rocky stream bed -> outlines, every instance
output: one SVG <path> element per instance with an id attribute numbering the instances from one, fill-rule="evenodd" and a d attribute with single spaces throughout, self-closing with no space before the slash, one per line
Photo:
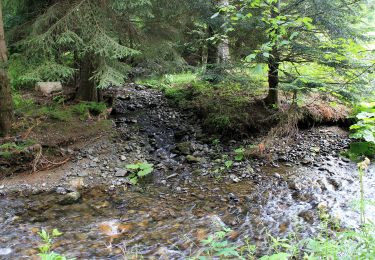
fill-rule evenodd
<path id="1" fill-rule="evenodd" d="M 6 179 L 0 181 L 0 259 L 24 259 L 37 254 L 36 249 L 39 243 L 36 232 L 42 228 L 59 228 L 64 234 L 54 246 L 54 250 L 79 259 L 123 259 L 124 252 L 135 252 L 149 259 L 185 259 L 202 249 L 198 247 L 199 241 L 225 225 L 235 231 L 231 237 L 234 243 L 241 244 L 248 239 L 266 253 L 266 234 L 284 236 L 296 230 L 301 237 L 310 236 L 317 232 L 320 224 L 318 207 L 326 207 L 332 217 L 336 217 L 344 227 L 357 227 L 359 215 L 353 208 L 353 202 L 359 198 L 358 177 L 355 164 L 339 155 L 350 143 L 345 131 L 337 127 L 319 127 L 301 131 L 292 138 L 293 142 L 286 144 L 286 140 L 278 140 L 277 145 L 268 148 L 270 155 L 257 158 L 245 158 L 239 162 L 233 159 L 235 149 L 259 143 L 262 139 L 258 137 L 241 141 L 231 140 L 220 143 L 205 135 L 199 123 L 191 112 L 180 111 L 170 105 L 160 92 L 136 85 L 130 85 L 116 93 L 113 121 L 116 132 L 113 137 L 100 139 L 79 150 L 66 149 L 62 151 L 72 156 L 73 160 L 59 169 L 45 174 L 52 178 L 33 183 L 22 183 Z M 124 166 L 138 161 L 145 161 L 154 164 L 154 172 L 135 186 L 129 185 L 128 172 Z M 365 181 L 366 197 L 373 198 L 375 194 L 375 168 L 371 167 Z M 375 219 L 375 207 L 368 207 L 367 212 L 368 218 Z M 227 160 L 233 160 L 233 166 L 225 167 Z"/>

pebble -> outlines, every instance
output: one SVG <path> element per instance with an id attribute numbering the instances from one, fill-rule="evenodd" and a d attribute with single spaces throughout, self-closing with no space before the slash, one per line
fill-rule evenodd
<path id="1" fill-rule="evenodd" d="M 231 180 L 235 183 L 237 183 L 241 181 L 236 175 L 232 174 L 229 176 Z"/>
<path id="2" fill-rule="evenodd" d="M 57 187 L 56 189 L 56 193 L 61 194 L 63 195 L 67 193 L 66 189 L 62 187 Z"/>
<path id="3" fill-rule="evenodd" d="M 128 173 L 129 172 L 125 169 L 117 168 L 116 171 L 115 176 L 118 177 L 125 177 Z"/>

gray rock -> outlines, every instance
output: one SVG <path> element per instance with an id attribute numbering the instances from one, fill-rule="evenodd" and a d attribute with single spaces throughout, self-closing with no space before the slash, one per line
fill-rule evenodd
<path id="1" fill-rule="evenodd" d="M 190 163 L 197 163 L 201 161 L 201 158 L 190 155 L 187 155 L 186 157 L 186 161 Z"/>
<path id="2" fill-rule="evenodd" d="M 116 171 L 115 176 L 118 177 L 125 177 L 127 175 L 128 171 L 125 169 L 117 168 Z"/>
<path id="3" fill-rule="evenodd" d="M 73 192 L 67 193 L 61 200 L 59 203 L 61 205 L 69 205 L 73 204 L 78 203 L 81 197 L 81 194 L 79 192 L 75 191 Z"/>
<path id="4" fill-rule="evenodd" d="M 232 174 L 229 176 L 231 180 L 235 183 L 236 183 L 240 182 L 240 180 L 236 175 Z"/>
<path id="5" fill-rule="evenodd" d="M 56 189 L 56 193 L 64 195 L 67 193 L 66 189 L 62 187 L 57 187 Z"/>
<path id="6" fill-rule="evenodd" d="M 85 171 L 82 171 L 78 173 L 78 176 L 81 177 L 87 177 L 88 175 L 89 174 Z"/>
<path id="7" fill-rule="evenodd" d="M 59 92 L 63 90 L 61 82 L 37 82 L 35 86 L 35 90 L 40 92 L 44 94 L 45 95 L 49 95 L 55 92 Z"/>
<path id="8" fill-rule="evenodd" d="M 314 159 L 312 158 L 313 157 L 308 156 L 304 157 L 304 159 L 300 162 L 304 165 L 308 165 L 313 163 L 314 161 Z"/>
<path id="9" fill-rule="evenodd" d="M 193 149 L 192 146 L 190 142 L 181 142 L 183 143 L 178 143 L 173 151 L 174 152 L 178 154 L 184 155 L 188 155 L 192 153 Z"/>

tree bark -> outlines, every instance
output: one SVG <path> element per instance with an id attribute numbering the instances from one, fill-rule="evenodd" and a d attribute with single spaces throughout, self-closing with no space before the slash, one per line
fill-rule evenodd
<path id="1" fill-rule="evenodd" d="M 229 62 L 230 60 L 230 55 L 229 40 L 230 39 L 226 38 L 219 43 L 218 48 L 218 62 L 224 64 Z M 219 6 L 228 6 L 229 4 L 229 0 L 220 0 L 219 2 Z"/>
<path id="2" fill-rule="evenodd" d="M 92 101 L 96 102 L 100 101 L 100 96 L 101 98 L 100 92 L 96 87 L 95 83 L 91 78 L 93 74 L 94 70 L 94 69 L 89 57 L 84 57 L 83 61 L 81 62 L 80 77 L 79 84 L 77 92 L 76 99 L 82 101 Z"/>
<path id="3" fill-rule="evenodd" d="M 271 54 L 268 59 L 268 81 L 269 85 L 268 94 L 264 101 L 265 101 L 266 105 L 270 106 L 274 106 L 278 107 L 279 103 L 279 74 L 280 56 L 278 48 L 275 41 L 270 54 Z M 275 8 L 276 6 L 277 11 L 272 8 L 271 13 L 271 18 L 275 18 L 280 14 L 281 8 L 281 0 L 279 0 L 276 4 Z M 276 32 L 276 36 L 278 34 L 277 30 Z"/>
<path id="4" fill-rule="evenodd" d="M 268 82 L 269 86 L 268 93 L 267 97 L 265 99 L 265 103 L 270 106 L 276 105 L 276 107 L 279 103 L 279 92 L 278 88 L 279 82 L 279 58 L 278 51 L 275 46 L 271 53 L 273 55 L 268 58 Z"/>
<path id="5" fill-rule="evenodd" d="M 216 44 L 211 41 L 209 41 L 207 45 L 207 64 L 208 66 L 216 64 L 218 61 L 218 49 Z M 208 28 L 208 36 L 209 38 L 214 36 L 214 31 L 212 27 L 212 26 L 209 25 Z"/>
<path id="6" fill-rule="evenodd" d="M 11 129 L 12 122 L 13 116 L 13 106 L 10 83 L 7 72 L 6 64 L 8 60 L 7 55 L 7 51 L 4 32 L 4 28 L 2 12 L 2 5 L 0 0 L 0 135 L 8 135 Z"/>

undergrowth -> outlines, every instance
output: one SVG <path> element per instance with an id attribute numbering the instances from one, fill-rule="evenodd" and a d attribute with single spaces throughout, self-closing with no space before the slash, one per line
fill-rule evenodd
<path id="1" fill-rule="evenodd" d="M 25 140 L 27 141 L 17 142 L 19 143 L 13 142 L 7 142 L 3 144 L 0 145 L 0 158 L 9 159 L 10 159 L 14 156 L 13 155 L 17 154 L 21 152 L 25 149 L 35 143 L 31 140 Z"/>
<path id="2" fill-rule="evenodd" d="M 172 102 L 180 108 L 194 111 L 202 120 L 203 125 L 208 132 L 217 133 L 224 135 L 232 134 L 237 135 L 245 133 L 250 130 L 263 128 L 265 124 L 261 125 L 259 121 L 260 118 L 264 119 L 267 115 L 262 106 L 254 105 L 254 101 L 262 92 L 258 90 L 262 88 L 262 84 L 250 81 L 249 80 L 245 83 L 235 82 L 228 80 L 224 80 L 217 84 L 213 84 L 200 79 L 197 74 L 187 73 L 174 75 L 167 75 L 161 78 L 153 78 L 136 81 L 137 83 L 161 90 Z"/>
<path id="3" fill-rule="evenodd" d="M 373 157 L 375 154 L 375 103 L 373 102 L 371 103 L 362 103 L 356 107 L 355 106 L 354 112 L 356 123 L 350 127 L 351 133 L 350 137 L 357 141 L 351 143 L 349 151 L 345 154 L 351 159 L 356 160 L 358 157 L 363 156 Z"/>

